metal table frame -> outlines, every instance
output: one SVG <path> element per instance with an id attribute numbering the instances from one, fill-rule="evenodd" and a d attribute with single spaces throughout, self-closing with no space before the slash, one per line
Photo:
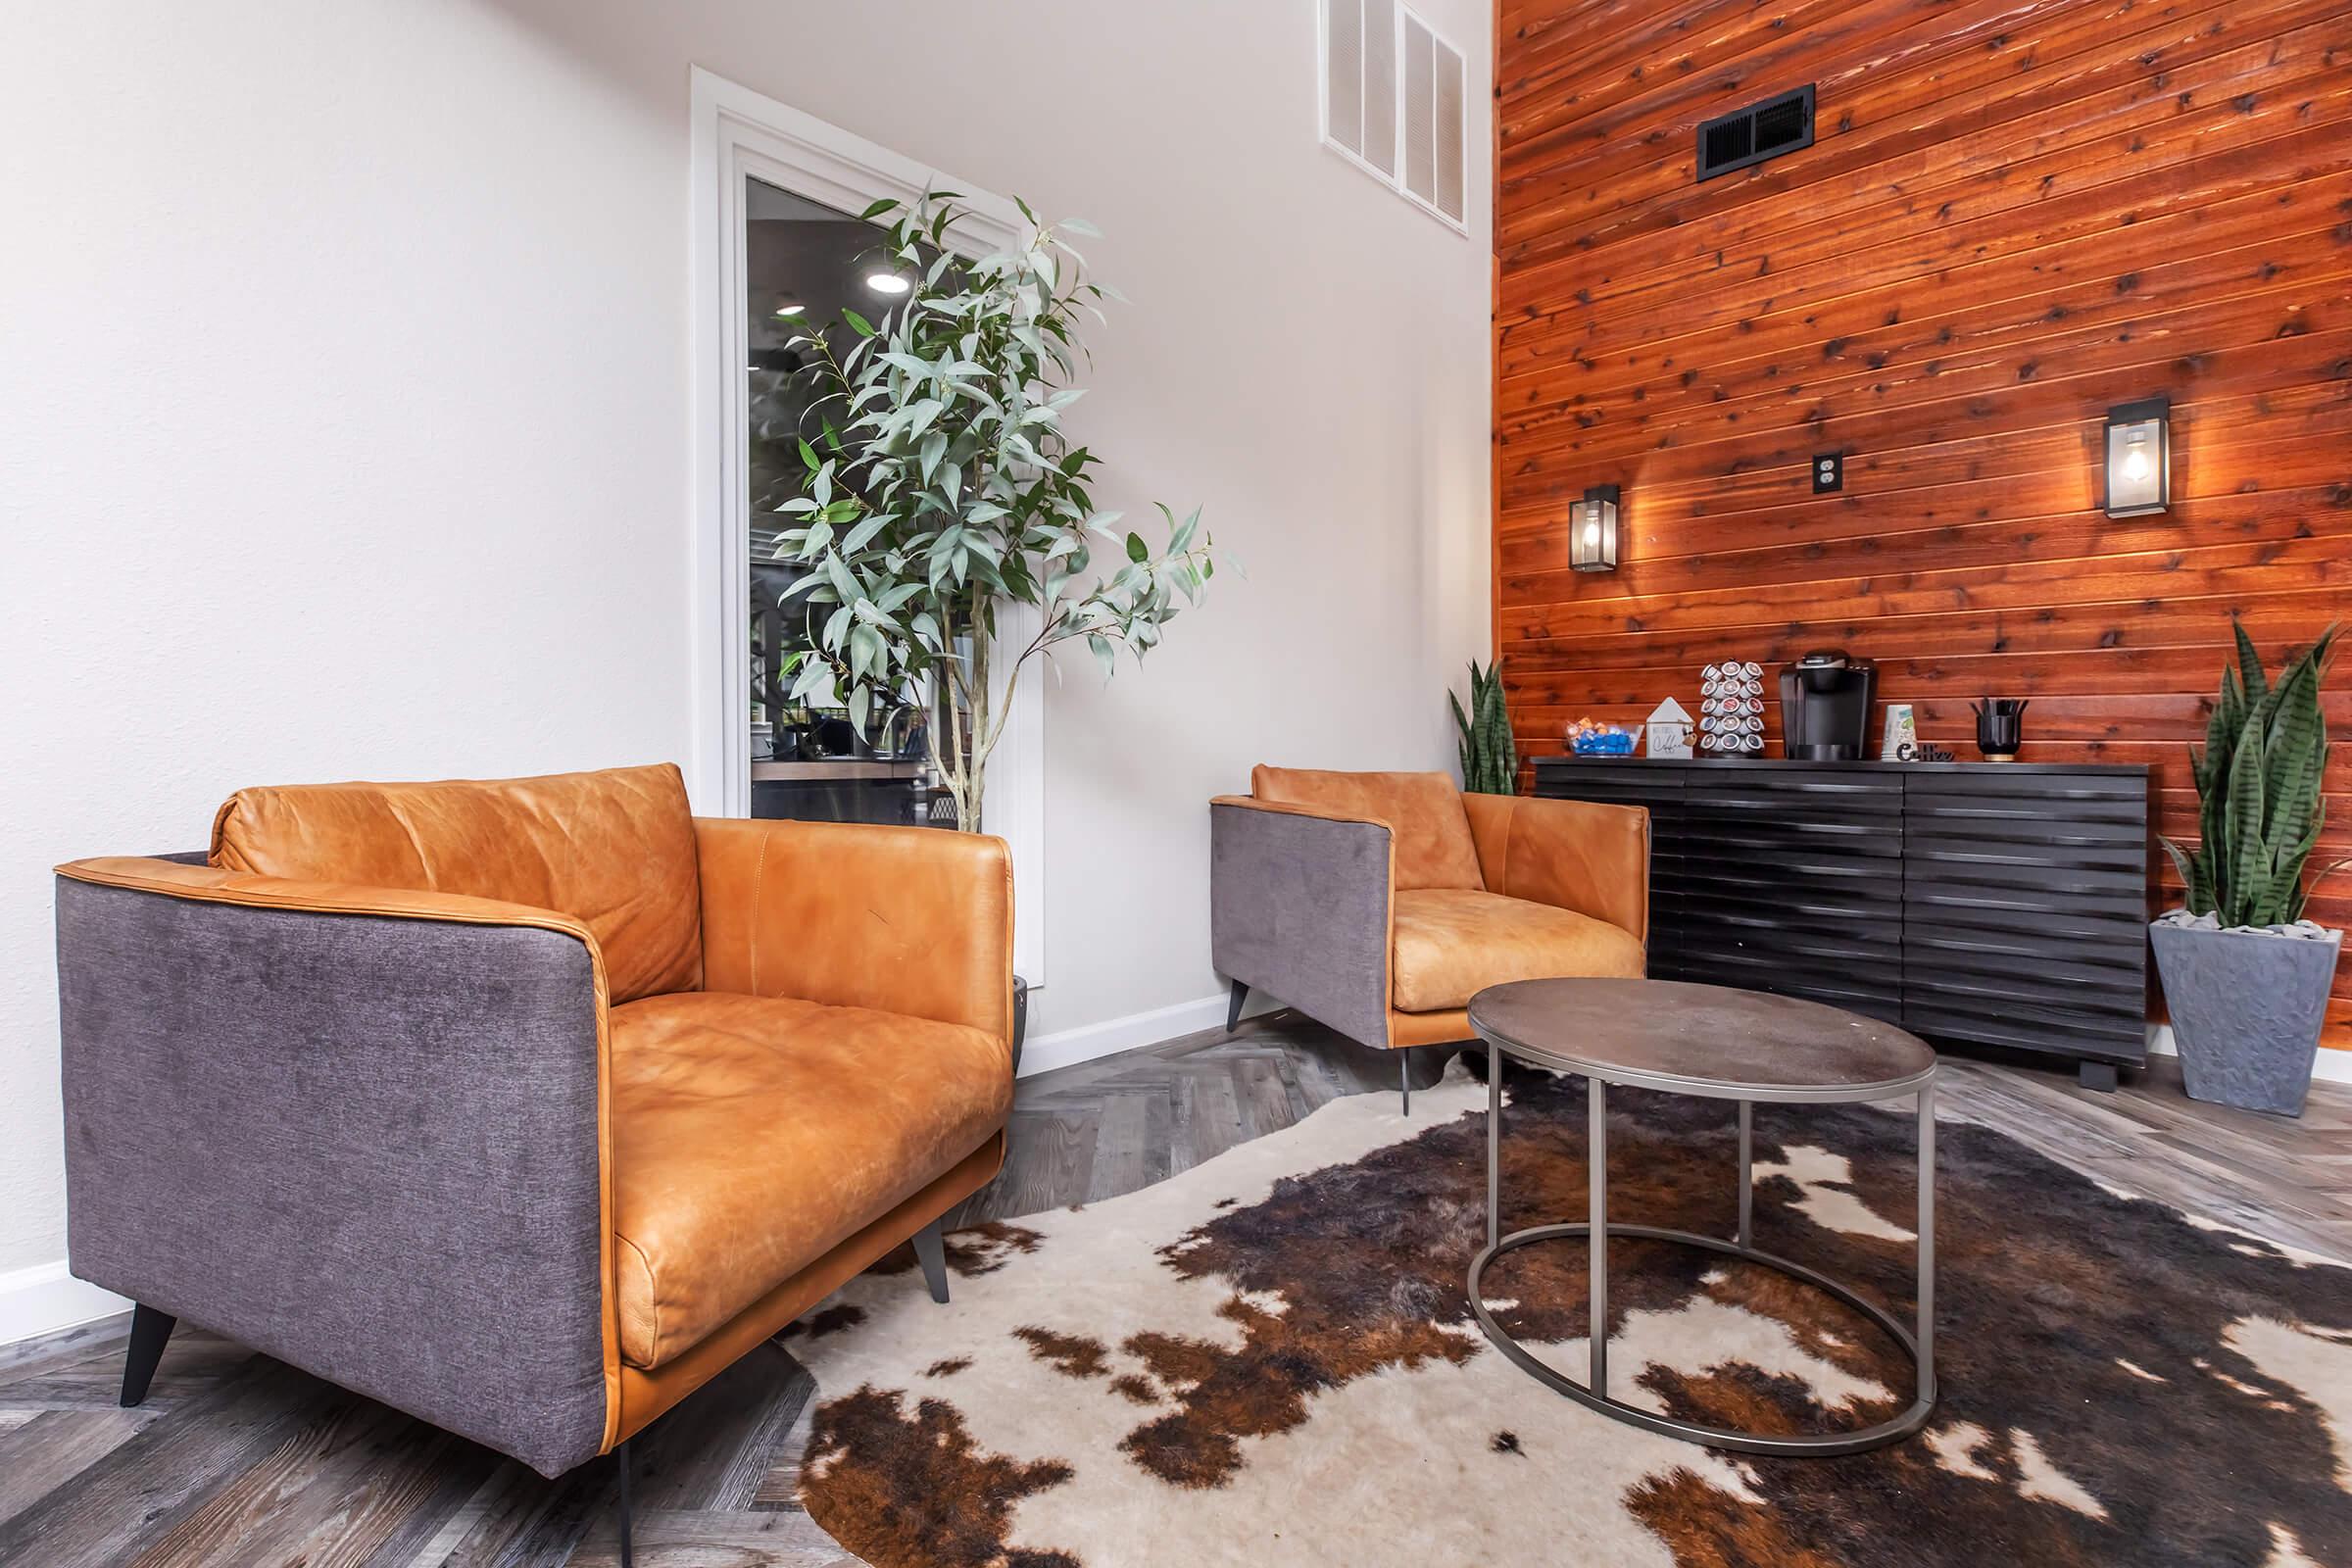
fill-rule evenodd
<path id="1" fill-rule="evenodd" d="M 1544 1385 L 1610 1417 L 1668 1437 L 1738 1451 L 1782 1456 L 1838 1456 L 1878 1448 L 1918 1431 L 1935 1409 L 1934 1291 L 1935 1066 L 1908 1080 L 1833 1088 L 1732 1085 L 1587 1065 L 1564 1069 L 1586 1077 L 1589 1085 L 1589 1221 L 1546 1225 L 1500 1235 L 1501 1063 L 1508 1046 L 1483 1034 L 1488 1054 L 1489 1118 L 1487 1245 L 1469 1266 L 1467 1285 L 1471 1307 L 1485 1335 L 1508 1359 Z M 1772 1269 L 1820 1290 L 1868 1317 L 1903 1348 L 1915 1366 L 1916 1393 L 1911 1406 L 1890 1419 L 1850 1432 L 1776 1437 L 1684 1422 L 1617 1399 L 1607 1395 L 1607 1241 L 1620 1238 L 1665 1241 L 1701 1248 Z M 1752 1244 L 1752 1104 L 1757 1102 L 1819 1104 L 1877 1101 L 1916 1097 L 1918 1186 L 1916 1336 L 1885 1308 L 1812 1268 L 1757 1250 Z M 1671 1229 L 1607 1221 L 1606 1089 L 1609 1083 L 1738 1102 L 1740 1185 L 1736 1241 Z M 1588 1384 L 1578 1384 L 1525 1350 L 1493 1317 L 1480 1291 L 1483 1273 L 1501 1254 L 1539 1242 L 1597 1236 L 1605 1240 L 1590 1247 L 1591 1349 Z"/>

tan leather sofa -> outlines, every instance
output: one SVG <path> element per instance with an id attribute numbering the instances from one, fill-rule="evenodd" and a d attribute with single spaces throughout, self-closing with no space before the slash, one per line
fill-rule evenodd
<path id="1" fill-rule="evenodd" d="M 613 1448 L 848 1279 L 911 1238 L 938 1298 L 946 1298 L 937 1221 L 1000 1169 L 1012 1086 L 1009 860 L 1002 840 L 936 830 L 693 818 L 677 769 L 664 765 L 523 780 L 250 789 L 225 803 L 207 857 L 85 859 L 59 868 L 59 933 L 72 1258 L 75 1273 L 140 1303 L 124 1400 L 133 1403 L 180 1315 L 506 1452 L 550 1475 Z"/>
<path id="2" fill-rule="evenodd" d="M 1254 767 L 1250 794 L 1212 800 L 1212 959 L 1231 984 L 1230 1029 L 1250 990 L 1260 990 L 1366 1045 L 1398 1051 L 1405 1104 L 1409 1111 L 1411 1048 L 1469 1040 L 1466 1004 L 1480 988 L 1512 980 L 1565 976 L 1643 976 L 1648 902 L 1649 822 L 1645 809 L 1576 802 L 1462 793 L 1445 773 L 1323 771 Z"/>

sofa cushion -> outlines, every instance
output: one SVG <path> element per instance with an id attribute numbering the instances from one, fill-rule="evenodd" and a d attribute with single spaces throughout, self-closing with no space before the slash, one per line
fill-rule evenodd
<path id="1" fill-rule="evenodd" d="M 217 867 L 295 879 L 466 895 L 554 910 L 581 919 L 598 939 L 613 1002 L 700 986 L 701 924 L 695 831 L 680 772 L 666 764 L 510 780 L 334 784 L 245 789 L 228 799 L 216 817 L 210 860 Z"/>
<path id="2" fill-rule="evenodd" d="M 1396 889 L 1439 888 L 1481 889 L 1485 886 L 1469 823 L 1458 790 L 1447 774 L 1432 772 L 1355 772 L 1278 768 L 1260 764 L 1252 770 L 1252 794 L 1258 799 L 1334 809 L 1390 823 Z"/>
<path id="3" fill-rule="evenodd" d="M 613 1216 L 621 1351 L 631 1365 L 656 1368 L 685 1351 L 827 1250 L 973 1153 L 1005 1122 L 1013 1075 L 1005 1042 L 983 1030 L 867 1009 L 701 991 L 652 998 L 614 1008 L 611 1015 Z"/>
<path id="4" fill-rule="evenodd" d="M 1394 900 L 1392 983 L 1396 1008 L 1410 1013 L 1462 1007 L 1476 992 L 1488 986 L 1522 979 L 1564 977 L 1643 977 L 1643 945 L 1632 933 L 1589 916 L 1544 905 L 1473 890 L 1427 889 L 1399 891 Z"/>

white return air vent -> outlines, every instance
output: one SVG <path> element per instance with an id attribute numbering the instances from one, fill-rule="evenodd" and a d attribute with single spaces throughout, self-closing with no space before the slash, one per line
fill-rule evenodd
<path id="1" fill-rule="evenodd" d="M 1322 27 L 1322 119 L 1324 143 L 1456 230 L 1465 232 L 1467 81 L 1464 57 L 1411 11 L 1392 0 L 1319 0 Z"/>

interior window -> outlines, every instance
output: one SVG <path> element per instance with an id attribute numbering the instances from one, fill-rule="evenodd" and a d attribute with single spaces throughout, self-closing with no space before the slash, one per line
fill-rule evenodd
<path id="1" fill-rule="evenodd" d="M 901 272 L 876 247 L 881 231 L 865 222 L 755 178 L 747 181 L 745 253 L 750 546 L 750 746 L 753 816 L 928 825 L 953 825 L 953 807 L 936 788 L 926 760 L 925 712 L 918 702 L 877 713 L 860 734 L 841 701 L 825 692 L 795 705 L 793 653 L 804 645 L 808 605 L 786 593 L 803 573 L 796 562 L 776 559 L 782 506 L 800 494 L 807 474 L 799 444 L 821 434 L 824 391 L 815 358 L 792 341 L 815 329 L 844 335 L 835 352 L 849 348 L 844 308 L 878 323 L 906 292 Z"/>

